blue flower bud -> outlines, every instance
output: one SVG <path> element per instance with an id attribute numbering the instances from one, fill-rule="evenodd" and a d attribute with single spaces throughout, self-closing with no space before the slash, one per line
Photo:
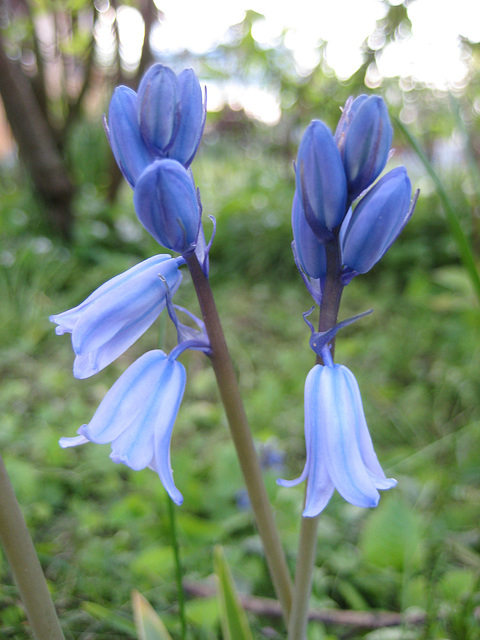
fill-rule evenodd
<path id="1" fill-rule="evenodd" d="M 364 414 L 360 392 L 355 377 L 346 367 L 339 365 L 324 366 L 317 364 L 308 374 L 305 385 L 305 425 L 306 459 L 304 470 L 299 478 L 293 481 L 277 480 L 280 486 L 293 486 L 307 479 L 307 487 L 304 517 L 315 517 L 325 508 L 336 488 L 345 500 L 356 506 L 367 508 L 377 506 L 380 496 L 378 490 L 387 490 L 396 486 L 396 481 L 385 476 L 375 453 Z"/>
<path id="2" fill-rule="evenodd" d="M 194 248 L 199 230 L 201 214 L 192 177 L 180 163 L 174 160 L 166 159 L 156 161 L 149 166 L 140 177 L 135 188 L 134 197 L 135 210 L 140 221 L 148 232 L 163 246 L 169 249 L 183 254 Z"/>
<path id="3" fill-rule="evenodd" d="M 317 238 L 307 222 L 300 198 L 295 191 L 292 208 L 292 226 L 297 256 L 301 266 L 305 273 L 312 278 L 317 279 L 326 276 L 326 255 L 324 245 Z"/>
<path id="4" fill-rule="evenodd" d="M 347 185 L 341 157 L 332 135 L 327 126 L 322 122 L 314 119 L 305 132 L 299 147 L 296 166 L 296 187 L 300 197 L 307 221 L 316 237 L 321 242 L 333 239 L 332 231 L 341 224 L 346 212 Z"/>
<path id="5" fill-rule="evenodd" d="M 192 69 L 186 69 L 177 76 L 178 92 L 178 103 L 177 107 L 178 123 L 178 127 L 173 144 L 167 155 L 171 158 L 176 160 L 188 168 L 191 163 L 199 145 L 205 124 L 206 108 L 202 98 L 202 93 L 199 82 L 197 77 Z"/>
<path id="6" fill-rule="evenodd" d="M 117 163 L 125 178 L 132 188 L 143 171 L 154 158 L 152 154 L 147 147 L 141 135 L 137 115 L 137 93 L 125 86 L 120 86 L 115 89 L 110 105 L 107 131 L 107 136 Z"/>
<path id="7" fill-rule="evenodd" d="M 184 366 L 159 350 L 153 350 L 144 354 L 129 367 L 109 390 L 100 404 L 91 421 L 78 429 L 78 436 L 61 438 L 59 443 L 62 448 L 72 447 L 90 442 L 102 444 L 111 443 L 112 449 L 110 457 L 116 463 L 122 463 L 135 470 L 141 470 L 148 466 L 157 472 L 167 492 L 176 504 L 181 504 L 184 498 L 174 484 L 170 460 L 170 441 L 173 428 L 185 389 L 186 375 Z"/>
<path id="8" fill-rule="evenodd" d="M 342 260 L 345 267 L 343 280 L 345 284 L 355 275 L 359 273 L 366 273 L 380 260 L 396 239 L 401 232 L 413 213 L 413 207 L 410 207 L 411 185 L 405 167 L 397 167 L 382 177 L 358 203 L 350 219 L 346 219 L 347 227 L 341 231 L 342 243 Z"/>
<path id="9" fill-rule="evenodd" d="M 171 146 L 176 134 L 177 120 L 177 77 L 171 69 L 160 64 L 156 64 L 151 67 L 143 77 L 138 90 L 138 113 L 141 133 L 145 141 L 155 154 L 164 157 Z"/>
<path id="10" fill-rule="evenodd" d="M 378 96 L 369 96 L 361 95 L 356 99 L 346 104 L 335 134 L 335 139 L 342 155 L 348 187 L 348 198 L 350 203 L 375 181 L 386 165 L 392 140 L 393 131 L 389 119 L 387 108 L 382 98 Z"/>

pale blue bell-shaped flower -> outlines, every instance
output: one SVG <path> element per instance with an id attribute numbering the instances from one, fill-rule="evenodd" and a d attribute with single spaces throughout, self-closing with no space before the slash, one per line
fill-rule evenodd
<path id="1" fill-rule="evenodd" d="M 167 159 L 156 161 L 147 167 L 137 182 L 134 194 L 134 203 L 137 216 L 144 227 L 160 244 L 168 249 L 184 254 L 194 249 L 199 232 L 201 213 L 193 180 L 189 172 L 178 162 L 174 160 Z"/>
<path id="2" fill-rule="evenodd" d="M 117 463 L 123 463 L 136 471 L 149 466 L 157 472 L 163 485 L 173 501 L 180 505 L 184 499 L 174 483 L 170 459 L 170 443 L 172 431 L 183 396 L 186 382 L 186 375 L 184 366 L 160 350 L 153 350 L 144 354 L 131 365 L 114 384 L 105 396 L 90 422 L 78 429 L 78 436 L 59 439 L 61 448 L 76 446 L 90 441 L 99 444 L 112 443 L 111 459 Z"/>
<path id="3" fill-rule="evenodd" d="M 342 278 L 345 285 L 356 275 L 368 272 L 383 256 L 400 234 L 413 213 L 414 203 L 410 206 L 411 196 L 411 184 L 404 166 L 394 169 L 381 178 L 359 201 L 350 218 L 345 220 L 345 229 L 341 229 L 342 247 L 342 260 L 344 267 Z"/>
<path id="4" fill-rule="evenodd" d="M 377 506 L 380 497 L 378 490 L 390 489 L 396 485 L 396 480 L 386 478 L 375 453 L 364 414 L 360 392 L 355 377 L 346 367 L 338 364 L 326 366 L 317 364 L 308 374 L 305 386 L 305 420 L 306 464 L 300 477 L 294 481 L 276 480 L 282 486 L 293 486 L 307 479 L 307 487 L 305 508 L 303 512 L 303 517 L 315 517 L 326 507 L 335 489 L 351 504 L 365 508 Z"/>
<path id="5" fill-rule="evenodd" d="M 116 359 L 138 339 L 152 324 L 166 306 L 166 298 L 165 287 L 159 276 L 163 277 L 173 295 L 180 285 L 182 277 L 179 268 L 179 260 L 165 254 L 149 258 L 106 282 L 78 306 L 62 313 L 50 316 L 49 320 L 58 325 L 56 329 L 56 334 L 72 333 L 72 346 L 76 356 L 73 371 L 76 378 L 82 379 L 94 375 Z"/>
<path id="6" fill-rule="evenodd" d="M 109 142 L 116 161 L 123 175 L 133 189 L 138 178 L 147 166 L 154 160 L 154 156 L 145 143 L 140 131 L 137 112 L 137 94 L 131 89 L 125 86 L 119 86 L 114 90 L 109 109 L 108 122 L 105 126 Z"/>
<path id="7" fill-rule="evenodd" d="M 340 225 L 346 213 L 347 188 L 345 174 L 340 153 L 328 128 L 322 121 L 314 120 L 307 128 L 302 138 L 298 152 L 296 166 L 296 186 L 307 221 L 313 232 L 320 242 L 332 240 L 335 235 L 331 232 Z"/>
<path id="8" fill-rule="evenodd" d="M 349 204 L 374 182 L 386 165 L 391 147 L 393 132 L 390 122 L 387 108 L 382 98 L 375 95 L 369 97 L 362 95 L 354 100 L 347 101 L 335 133 L 335 138 L 343 160 L 347 182 Z"/>

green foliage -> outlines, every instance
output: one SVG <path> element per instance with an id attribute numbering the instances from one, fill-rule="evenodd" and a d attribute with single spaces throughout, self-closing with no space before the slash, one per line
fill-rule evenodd
<path id="1" fill-rule="evenodd" d="M 214 551 L 214 564 L 217 583 L 220 611 L 221 613 L 220 617 L 222 626 L 224 640 L 253 640 L 245 613 L 241 605 L 230 570 L 227 563 L 224 553 L 221 547 L 217 546 Z"/>

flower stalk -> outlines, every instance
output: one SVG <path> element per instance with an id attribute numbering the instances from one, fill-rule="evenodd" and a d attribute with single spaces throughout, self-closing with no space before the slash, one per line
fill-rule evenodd
<path id="1" fill-rule="evenodd" d="M 0 539 L 22 598 L 35 640 L 65 640 L 47 584 L 31 538 L 11 483 L 3 460 L 0 455 Z"/>
<path id="2" fill-rule="evenodd" d="M 320 516 L 312 517 L 302 517 L 299 539 L 292 607 L 288 628 L 288 640 L 303 640 L 306 636 L 308 620 L 308 608 L 311 590 L 313 571 L 315 564 L 318 525 Z M 325 244 L 327 272 L 323 294 L 323 300 L 320 310 L 318 332 L 324 332 L 336 326 L 343 287 L 340 277 L 341 267 L 340 251 L 337 237 L 336 241 Z M 332 359 L 334 354 L 335 338 L 330 342 Z M 317 355 L 316 364 L 322 364 L 322 358 Z"/>
<path id="3" fill-rule="evenodd" d="M 232 361 L 229 354 L 222 327 L 208 279 L 204 274 L 196 256 L 193 252 L 186 259 L 197 295 L 212 350 L 211 360 L 233 441 L 235 446 L 257 526 L 263 545 L 269 570 L 276 593 L 281 605 L 285 621 L 288 623 L 292 602 L 292 584 L 284 553 L 280 541 L 272 510 L 263 481 L 259 462 L 245 411 Z"/>

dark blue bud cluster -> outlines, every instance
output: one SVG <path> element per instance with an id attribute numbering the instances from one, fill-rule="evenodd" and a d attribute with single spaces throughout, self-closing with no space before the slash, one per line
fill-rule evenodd
<path id="1" fill-rule="evenodd" d="M 192 69 L 187 69 L 176 75 L 170 68 L 156 63 L 144 75 L 137 93 L 123 85 L 116 89 L 111 100 L 106 128 L 109 141 L 116 160 L 126 180 L 134 190 L 134 203 L 138 218 L 149 233 L 164 247 L 182 254 L 188 253 L 196 248 L 201 222 L 201 208 L 190 167 L 200 142 L 205 124 L 206 107 L 198 79 Z"/>
<path id="2" fill-rule="evenodd" d="M 296 262 L 315 301 L 320 303 L 323 284 L 327 271 L 326 248 L 329 243 L 337 243 L 342 267 L 341 274 L 342 283 L 347 284 L 354 276 L 369 271 L 383 256 L 397 238 L 412 214 L 410 182 L 405 167 L 397 167 L 375 182 L 385 167 L 390 153 L 392 130 L 386 106 L 381 97 L 361 95 L 354 100 L 350 97 L 344 108 L 334 135 L 324 123 L 314 119 L 305 131 L 299 147 L 296 164 L 296 190 L 292 208 L 293 246 Z"/>

